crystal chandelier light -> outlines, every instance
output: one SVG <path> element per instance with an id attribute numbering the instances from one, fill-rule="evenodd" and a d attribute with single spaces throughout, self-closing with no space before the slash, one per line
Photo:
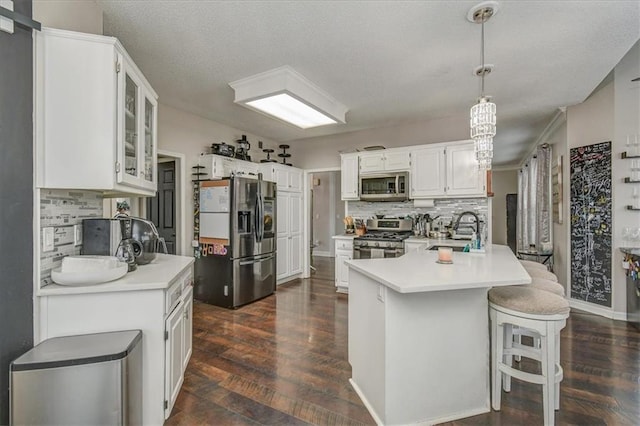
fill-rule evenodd
<path id="1" fill-rule="evenodd" d="M 484 92 L 484 76 L 492 71 L 492 65 L 485 64 L 484 57 L 484 23 L 497 12 L 497 3 L 492 1 L 484 2 L 476 6 L 469 11 L 468 18 L 472 22 L 481 24 L 481 65 L 474 70 L 475 74 L 481 78 L 481 92 L 476 104 L 471 107 L 470 116 L 470 134 L 475 144 L 475 153 L 480 169 L 490 170 L 493 156 L 493 138 L 496 133 L 496 106 Z"/>

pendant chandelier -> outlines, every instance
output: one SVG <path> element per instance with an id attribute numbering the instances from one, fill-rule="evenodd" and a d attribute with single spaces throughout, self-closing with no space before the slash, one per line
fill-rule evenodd
<path id="1" fill-rule="evenodd" d="M 474 142 L 476 158 L 480 169 L 490 170 L 493 156 L 493 138 L 496 133 L 496 106 L 484 92 L 484 77 L 491 72 L 493 65 L 485 64 L 484 55 L 484 23 L 490 19 L 497 11 L 497 2 L 489 1 L 479 4 L 471 9 L 467 17 L 471 22 L 481 24 L 481 65 L 474 70 L 474 73 L 481 78 L 481 92 L 476 104 L 471 107 L 470 116 L 470 135 Z"/>

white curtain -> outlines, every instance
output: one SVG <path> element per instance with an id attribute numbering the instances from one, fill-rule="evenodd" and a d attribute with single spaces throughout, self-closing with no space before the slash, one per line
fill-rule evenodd
<path id="1" fill-rule="evenodd" d="M 536 249 L 540 251 L 551 249 L 552 243 L 551 164 L 551 148 L 547 143 L 538 147 L 519 172 L 518 177 L 518 202 L 517 225 L 517 245 L 518 251 L 530 249 Z"/>

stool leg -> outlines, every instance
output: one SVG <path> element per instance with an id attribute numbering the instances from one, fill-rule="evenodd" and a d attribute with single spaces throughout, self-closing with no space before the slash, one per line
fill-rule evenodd
<path id="1" fill-rule="evenodd" d="M 502 358 L 503 339 L 504 335 L 503 326 L 498 324 L 495 311 L 491 309 L 491 368 L 492 390 L 491 394 L 492 402 L 492 408 L 497 411 L 500 411 L 501 399 L 501 384 L 502 374 L 499 370 L 498 365 Z"/>
<path id="2" fill-rule="evenodd" d="M 555 364 L 560 365 L 560 330 L 555 330 L 555 349 L 554 372 L 555 377 Z M 555 382 L 555 399 L 554 406 L 555 410 L 559 410 L 560 406 L 560 381 Z"/>
<path id="3" fill-rule="evenodd" d="M 522 343 L 522 338 L 521 334 L 518 333 L 516 336 L 516 340 L 515 340 L 518 345 L 521 345 Z M 520 355 L 516 355 L 515 354 L 514 359 L 516 362 L 520 362 L 521 361 L 521 357 Z M 514 327 L 518 327 L 516 326 L 511 326 Z"/>
<path id="4" fill-rule="evenodd" d="M 512 349 L 513 345 L 513 324 L 504 324 L 504 349 L 507 350 Z M 510 392 L 511 388 L 511 375 L 503 373 L 502 382 L 503 380 L 503 390 L 506 392 Z M 513 355 L 509 354 L 503 356 L 503 363 L 510 367 L 512 366 Z"/>
<path id="5" fill-rule="evenodd" d="M 555 356 L 556 352 L 555 347 L 556 340 L 554 334 L 554 324 L 551 322 L 547 322 L 546 336 L 541 336 L 541 372 L 544 377 L 543 390 L 543 402 L 544 426 L 550 426 L 554 425 L 555 415 L 554 406 L 555 408 Z"/>

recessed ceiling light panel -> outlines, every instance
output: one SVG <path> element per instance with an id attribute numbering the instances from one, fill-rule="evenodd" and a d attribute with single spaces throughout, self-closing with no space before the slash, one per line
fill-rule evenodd
<path id="1" fill-rule="evenodd" d="M 230 83 L 235 92 L 235 102 L 246 107 L 280 119 L 303 129 L 337 123 L 345 123 L 345 116 L 347 108 L 290 67 L 285 66 Z"/>

